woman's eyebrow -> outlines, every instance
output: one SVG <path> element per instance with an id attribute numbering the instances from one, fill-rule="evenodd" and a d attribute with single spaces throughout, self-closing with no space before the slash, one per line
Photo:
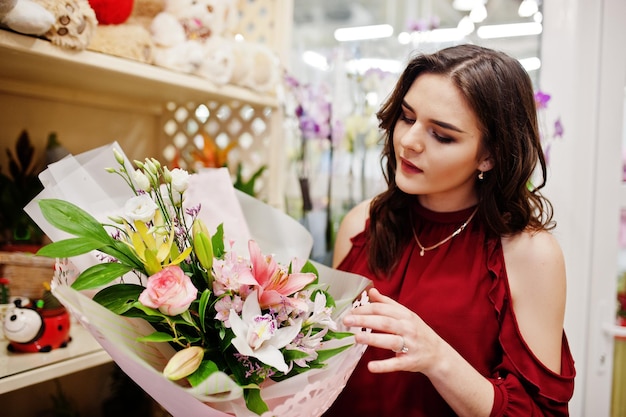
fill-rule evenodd
<path id="1" fill-rule="evenodd" d="M 461 133 L 467 133 L 461 129 L 453 124 L 438 120 L 432 119 L 428 121 L 447 130 L 452 130 Z M 414 109 L 405 101 L 402 102 L 402 107 L 403 107 L 412 112 L 415 113 Z"/>

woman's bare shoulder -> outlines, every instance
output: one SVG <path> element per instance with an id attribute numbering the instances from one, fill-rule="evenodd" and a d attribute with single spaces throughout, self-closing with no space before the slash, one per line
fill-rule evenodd
<path id="1" fill-rule="evenodd" d="M 553 371 L 558 372 L 560 364 L 560 347 L 566 300 L 566 276 L 564 256 L 556 238 L 548 231 L 526 231 L 502 239 L 504 257 L 513 306 L 520 330 L 527 344 L 539 359 Z"/>

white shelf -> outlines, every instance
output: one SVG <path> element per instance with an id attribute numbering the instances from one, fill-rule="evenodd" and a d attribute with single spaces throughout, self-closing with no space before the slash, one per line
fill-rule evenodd
<path id="1" fill-rule="evenodd" d="M 34 94 L 38 86 L 45 90 L 49 88 L 66 89 L 81 93 L 99 94 L 138 101 L 145 101 L 160 105 L 169 101 L 185 102 L 190 100 L 203 101 L 216 98 L 222 102 L 238 101 L 261 106 L 278 107 L 278 101 L 275 97 L 257 93 L 249 89 L 233 85 L 217 85 L 204 78 L 188 74 L 179 73 L 160 67 L 110 55 L 91 51 L 75 51 L 57 46 L 46 40 L 19 34 L 5 30 L 0 30 L 0 79 L 3 85 L 11 85 L 11 81 L 15 81 L 15 85 L 24 85 Z"/>
<path id="2" fill-rule="evenodd" d="M 85 328 L 73 320 L 70 331 L 72 339 L 67 347 L 55 349 L 46 353 L 20 353 L 7 351 L 8 340 L 0 340 L 0 394 L 12 391 L 52 379 L 110 362 L 112 359 Z"/>

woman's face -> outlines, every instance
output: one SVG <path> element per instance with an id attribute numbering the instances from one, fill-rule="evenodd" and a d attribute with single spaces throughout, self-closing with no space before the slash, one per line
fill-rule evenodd
<path id="1" fill-rule="evenodd" d="M 406 193 L 416 195 L 423 206 L 436 211 L 452 211 L 469 207 L 477 202 L 475 183 L 479 170 L 486 171 L 492 167 L 491 160 L 483 149 L 478 119 L 457 88 L 447 76 L 432 74 L 423 74 L 418 76 L 404 97 L 401 116 L 396 123 L 393 138 L 397 167 L 395 178 L 397 186 Z"/>

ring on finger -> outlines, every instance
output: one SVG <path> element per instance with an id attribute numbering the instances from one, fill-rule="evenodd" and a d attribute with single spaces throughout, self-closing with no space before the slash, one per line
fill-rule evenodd
<path id="1" fill-rule="evenodd" d="M 402 354 L 406 354 L 409 351 L 407 346 L 406 346 L 404 338 L 401 336 L 400 335 L 402 343 L 401 348 L 397 350 L 393 350 L 394 353 Z"/>

